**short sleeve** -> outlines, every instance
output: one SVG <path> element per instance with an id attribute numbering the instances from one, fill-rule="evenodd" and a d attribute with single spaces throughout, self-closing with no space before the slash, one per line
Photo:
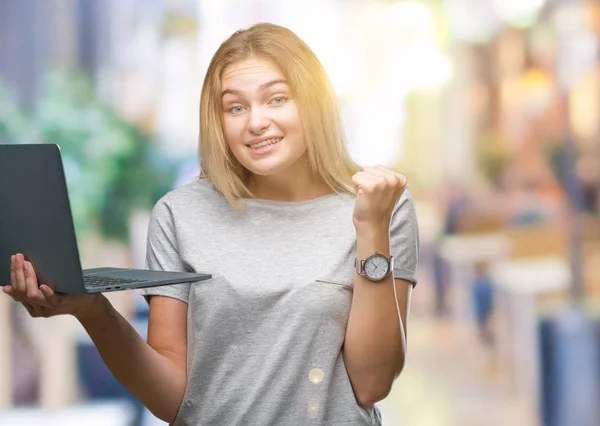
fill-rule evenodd
<path id="1" fill-rule="evenodd" d="M 390 229 L 390 235 L 391 253 L 394 259 L 394 266 L 393 275 L 395 279 L 402 279 L 407 280 L 416 285 L 417 281 L 417 271 L 419 255 L 419 236 L 414 199 L 408 190 L 405 190 L 397 204 L 393 213 Z"/>
<path id="2" fill-rule="evenodd" d="M 179 253 L 172 208 L 167 194 L 157 202 L 152 211 L 148 229 L 146 260 L 146 268 L 152 270 L 186 272 L 185 267 L 180 257 Z M 189 299 L 190 283 L 176 284 L 142 289 L 141 293 L 149 302 L 149 296 L 162 296 L 171 297 L 182 301 L 188 303 Z"/>

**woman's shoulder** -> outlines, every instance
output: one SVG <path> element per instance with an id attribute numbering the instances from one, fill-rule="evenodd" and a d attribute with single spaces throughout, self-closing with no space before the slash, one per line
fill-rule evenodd
<path id="1" fill-rule="evenodd" d="M 214 207 L 227 202 L 220 192 L 217 191 L 208 179 L 196 177 L 195 179 L 183 185 L 168 192 L 158 200 L 157 205 L 166 205 L 172 209 L 193 209 L 197 211 L 205 207 Z"/>
<path id="2" fill-rule="evenodd" d="M 185 199 L 191 196 L 199 196 L 203 198 L 223 198 L 222 195 L 218 192 L 209 179 L 201 177 L 195 177 L 193 180 L 169 192 L 168 196 L 172 199 L 184 198 Z"/>

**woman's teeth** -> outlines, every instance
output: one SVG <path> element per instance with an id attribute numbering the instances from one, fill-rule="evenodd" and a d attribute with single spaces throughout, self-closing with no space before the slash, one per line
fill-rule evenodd
<path id="1" fill-rule="evenodd" d="M 274 139 L 269 139 L 255 144 L 249 146 L 253 149 L 257 149 L 263 147 L 267 145 L 278 143 L 283 138 L 272 138 Z"/>

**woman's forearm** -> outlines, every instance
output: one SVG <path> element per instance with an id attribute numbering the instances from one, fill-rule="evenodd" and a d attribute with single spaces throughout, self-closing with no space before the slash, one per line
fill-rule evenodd
<path id="1" fill-rule="evenodd" d="M 144 341 L 128 321 L 103 297 L 97 315 L 78 319 L 93 341 L 106 365 L 118 381 L 156 416 L 162 420 L 172 422 L 176 416 L 183 398 L 187 382 L 186 371 L 186 366 L 172 360 L 166 355 L 161 354 Z"/>
<path id="2" fill-rule="evenodd" d="M 357 398 L 361 403 L 369 405 L 383 399 L 388 393 L 395 378 L 403 368 L 406 351 L 406 325 L 404 320 L 399 317 L 393 286 L 396 284 L 391 274 L 378 282 L 371 281 L 365 277 L 355 274 L 354 290 L 344 346 L 344 361 Z M 389 229 L 383 226 L 382 229 L 372 229 L 357 231 L 357 259 L 363 259 L 376 252 L 390 257 Z M 398 286 L 398 298 L 406 305 L 406 296 Z"/>

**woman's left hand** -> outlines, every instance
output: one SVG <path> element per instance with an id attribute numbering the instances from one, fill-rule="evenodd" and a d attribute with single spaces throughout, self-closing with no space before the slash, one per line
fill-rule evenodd
<path id="1" fill-rule="evenodd" d="M 356 198 L 353 215 L 353 223 L 358 232 L 361 229 L 378 229 L 383 227 L 388 231 L 394 207 L 408 184 L 405 176 L 395 172 L 389 168 L 382 166 L 375 166 L 373 167 L 367 167 L 353 176 L 353 181 L 356 191 Z"/>

